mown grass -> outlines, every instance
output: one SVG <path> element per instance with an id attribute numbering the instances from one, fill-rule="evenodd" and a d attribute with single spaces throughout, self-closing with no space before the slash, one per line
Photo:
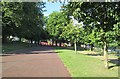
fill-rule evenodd
<path id="1" fill-rule="evenodd" d="M 13 42 L 15 43 L 10 43 L 2 44 L 2 53 L 7 53 L 11 51 L 22 49 L 29 48 L 30 46 L 31 45 L 27 43 L 17 42 Z"/>
<path id="2" fill-rule="evenodd" d="M 104 62 L 98 58 L 82 54 L 80 54 L 80 50 L 79 52 L 78 50 L 79 54 L 75 54 L 75 53 L 74 51 L 69 49 L 55 48 L 55 51 L 59 53 L 58 54 L 62 60 L 65 66 L 66 66 L 70 73 L 72 77 L 89 77 L 87 78 L 92 77 L 118 77 L 118 66 L 116 66 L 113 68 L 109 69 L 105 69 L 104 64 Z M 111 65 L 115 65 L 111 63 L 110 65 L 113 66 Z"/>

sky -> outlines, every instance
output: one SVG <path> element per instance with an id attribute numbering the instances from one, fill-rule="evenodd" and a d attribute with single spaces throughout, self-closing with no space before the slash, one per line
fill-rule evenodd
<path id="1" fill-rule="evenodd" d="M 46 16 L 47 16 L 53 12 L 54 11 L 60 11 L 61 7 L 63 4 L 59 2 L 53 2 L 55 3 L 50 2 L 46 2 L 45 6 L 46 6 L 45 10 L 48 10 L 42 13 Z M 83 23 L 78 23 L 77 19 L 76 21 L 73 17 L 71 17 L 74 22 L 74 26 L 76 24 L 81 24 Z M 67 4 L 67 3 L 66 2 L 66 4 Z"/>
<path id="2" fill-rule="evenodd" d="M 53 2 L 55 3 L 50 2 L 46 2 L 45 6 L 47 7 L 44 9 L 48 11 L 44 12 L 44 15 L 47 16 L 53 12 L 54 11 L 60 11 L 60 9 L 62 5 L 62 3 L 58 2 Z"/>

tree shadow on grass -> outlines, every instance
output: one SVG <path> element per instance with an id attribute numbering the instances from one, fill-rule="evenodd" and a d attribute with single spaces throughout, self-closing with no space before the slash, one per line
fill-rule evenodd
<path id="1" fill-rule="evenodd" d="M 2 54 L 4 55 L 0 55 L 1 56 L 3 57 L 8 56 L 14 56 L 11 54 Z"/>
<path id="2" fill-rule="evenodd" d="M 24 54 L 22 55 L 27 54 L 47 54 L 56 53 L 54 50 L 54 48 L 49 46 L 41 46 L 37 47 L 29 48 L 25 49 L 17 50 L 9 52 L 6 52 L 1 55 L 0 56 L 4 56 L 2 57 L 9 56 L 17 55 Z"/>
<path id="3" fill-rule="evenodd" d="M 109 59 L 109 62 L 115 64 L 110 66 L 109 65 L 109 69 L 110 69 L 114 67 L 120 66 L 120 58 L 116 59 Z"/>
<path id="4" fill-rule="evenodd" d="M 4 57 L 9 56 L 21 55 L 30 54 L 48 54 L 55 53 L 59 53 L 57 52 L 42 52 L 38 53 L 32 52 L 34 53 L 30 52 L 25 52 L 27 53 L 23 52 L 25 53 L 10 53 L 5 55 L 4 53 L 4 55 L 0 55 L 0 56 Z"/>
<path id="5" fill-rule="evenodd" d="M 10 56 L 24 54 L 22 55 L 27 54 L 45 54 L 58 53 L 62 53 L 60 52 L 56 52 L 53 50 L 74 50 L 74 47 L 65 47 L 51 46 L 37 46 L 39 47 L 34 47 L 30 48 L 17 50 L 9 52 L 4 52 L 2 56 L 1 54 L 0 56 L 6 57 L 4 56 Z M 86 49 L 82 48 L 78 47 L 80 48 L 76 51 L 81 51 Z"/>
<path id="6" fill-rule="evenodd" d="M 94 56 L 103 56 L 100 54 L 87 54 L 85 55 Z"/>
<path id="7" fill-rule="evenodd" d="M 109 67 L 108 69 L 112 69 L 111 68 L 120 66 L 120 58 L 116 58 L 118 59 L 108 59 L 108 62 L 114 64 L 110 66 Z M 94 56 L 103 56 L 100 54 L 87 54 L 85 55 Z M 103 58 L 103 60 L 104 60 L 104 59 Z"/>
<path id="8" fill-rule="evenodd" d="M 73 50 L 74 52 L 74 47 L 54 47 L 55 50 L 63 50 L 61 49 L 69 50 Z M 88 49 L 81 47 L 77 47 L 77 51 L 84 51 Z"/>
<path id="9" fill-rule="evenodd" d="M 70 50 L 74 50 L 74 48 L 72 47 L 54 47 L 55 50 L 59 50 L 63 49 Z"/>

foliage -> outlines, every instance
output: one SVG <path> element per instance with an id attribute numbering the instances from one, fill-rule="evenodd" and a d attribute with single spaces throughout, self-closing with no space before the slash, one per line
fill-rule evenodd
<path id="1" fill-rule="evenodd" d="M 46 29 L 51 36 L 54 41 L 59 41 L 57 42 L 64 41 L 63 38 L 60 37 L 61 33 L 62 35 L 63 29 L 66 23 L 66 19 L 64 14 L 61 13 L 63 12 L 53 12 L 53 13 L 49 15 L 46 25 Z"/>
<path id="2" fill-rule="evenodd" d="M 32 40 L 37 41 L 43 38 L 44 37 L 40 37 L 44 34 L 41 34 L 44 32 L 43 25 L 44 25 L 43 20 L 43 8 L 45 7 L 43 2 L 37 2 L 39 3 L 33 2 L 1 2 L 2 6 L 2 22 L 3 30 L 2 28 L 3 34 L 3 42 L 6 42 L 6 38 L 10 36 L 16 36 L 20 38 L 25 38 L 29 40 Z"/>
<path id="3" fill-rule="evenodd" d="M 96 29 L 97 27 L 97 31 L 101 33 L 101 39 L 99 40 L 104 41 L 105 41 L 109 43 L 110 42 L 113 40 L 114 40 L 115 34 L 113 31 L 113 28 L 120 29 L 115 27 L 114 28 L 114 24 L 120 23 L 119 22 L 119 6 L 120 4 L 118 3 L 97 3 L 93 2 L 89 3 L 83 2 L 85 3 L 79 2 L 71 2 L 67 5 L 67 9 L 70 14 L 76 18 L 80 23 L 81 20 L 84 24 L 84 28 L 87 29 L 91 29 L 89 30 L 88 31 L 88 32 L 92 30 L 92 29 Z M 120 33 L 117 33 L 117 37 L 118 35 Z"/>
<path id="4" fill-rule="evenodd" d="M 74 42 L 76 39 L 76 42 L 80 41 L 80 39 L 82 34 L 82 30 L 83 29 L 79 28 L 79 25 L 75 26 L 74 27 L 73 22 L 70 23 L 66 25 L 68 26 L 65 26 L 61 35 L 61 37 L 66 38 L 64 39 L 71 41 L 69 42 Z"/>

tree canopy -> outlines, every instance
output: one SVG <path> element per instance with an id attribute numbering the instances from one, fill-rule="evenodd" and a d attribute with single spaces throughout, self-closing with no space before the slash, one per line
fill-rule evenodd
<path id="1" fill-rule="evenodd" d="M 6 42 L 6 38 L 10 36 L 16 36 L 20 38 L 26 38 L 24 39 L 39 41 L 37 40 L 43 39 L 42 35 L 43 35 L 44 32 L 45 34 L 43 27 L 44 23 L 43 22 L 43 10 L 44 12 L 43 8 L 45 7 L 44 4 L 46 3 L 41 2 L 35 3 L 37 2 L 1 2 L 2 6 L 2 22 L 3 30 L 2 28 L 3 34 L 2 32 L 3 38 L 3 42 Z"/>
<path id="2" fill-rule="evenodd" d="M 60 35 L 62 34 L 64 26 L 65 26 L 67 20 L 66 19 L 65 15 L 61 12 L 54 12 L 48 16 L 48 18 L 46 26 L 46 30 L 48 31 L 52 38 L 52 40 L 56 42 L 57 44 L 57 42 L 61 42 L 62 41 L 63 42 L 64 41 L 62 37 Z"/>

